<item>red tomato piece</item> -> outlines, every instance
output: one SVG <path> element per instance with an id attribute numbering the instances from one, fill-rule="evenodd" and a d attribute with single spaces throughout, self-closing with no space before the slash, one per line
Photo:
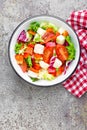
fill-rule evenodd
<path id="1" fill-rule="evenodd" d="M 47 28 L 46 30 L 47 32 L 51 32 L 54 33 L 54 30 L 51 28 Z"/>
<path id="2" fill-rule="evenodd" d="M 67 60 L 69 55 L 68 56 L 68 52 L 65 46 L 63 45 L 57 44 L 56 47 L 56 53 L 58 58 L 62 61 L 66 61 Z"/>
<path id="3" fill-rule="evenodd" d="M 31 30 L 29 30 L 28 33 L 32 35 L 35 35 L 37 33 Z"/>
<path id="4" fill-rule="evenodd" d="M 27 64 L 24 60 L 23 62 L 20 66 L 23 72 L 27 72 L 28 69 Z"/>
<path id="5" fill-rule="evenodd" d="M 59 68 L 58 69 L 56 72 L 56 76 L 58 76 L 62 74 L 64 70 L 65 66 L 63 65 Z"/>
<path id="6" fill-rule="evenodd" d="M 36 68 L 31 67 L 28 69 L 36 73 L 39 73 L 39 70 L 34 69 Z"/>
<path id="7" fill-rule="evenodd" d="M 16 60 L 18 64 L 22 64 L 24 59 L 23 57 L 24 56 L 20 54 L 16 54 L 15 57 Z"/>
<path id="8" fill-rule="evenodd" d="M 29 54 L 28 53 L 24 53 L 24 56 L 23 54 L 24 58 L 28 58 Z"/>
<path id="9" fill-rule="evenodd" d="M 38 63 L 34 63 L 33 65 L 34 69 L 39 70 L 41 69 L 40 65 Z"/>
<path id="10" fill-rule="evenodd" d="M 31 55 L 33 54 L 33 48 L 29 46 L 28 46 L 25 51 L 24 53 L 27 53 Z"/>
<path id="11" fill-rule="evenodd" d="M 62 35 L 66 37 L 67 36 L 69 35 L 68 31 L 65 30 Z"/>
<path id="12" fill-rule="evenodd" d="M 52 38 L 56 35 L 54 33 L 50 32 L 46 32 L 42 37 L 45 42 L 46 43 L 54 39 Z"/>
<path id="13" fill-rule="evenodd" d="M 34 48 L 35 44 L 31 43 L 29 43 L 28 46 Z"/>
<path id="14" fill-rule="evenodd" d="M 44 50 L 43 61 L 47 63 L 51 62 L 50 61 L 50 59 L 53 55 L 53 48 L 51 47 L 46 47 Z"/>
<path id="15" fill-rule="evenodd" d="M 53 41 L 56 41 L 57 36 L 61 35 L 60 34 L 59 32 L 56 32 L 53 38 Z"/>
<path id="16" fill-rule="evenodd" d="M 34 53 L 33 57 L 38 60 L 39 60 L 43 59 L 43 55 L 41 54 Z"/>

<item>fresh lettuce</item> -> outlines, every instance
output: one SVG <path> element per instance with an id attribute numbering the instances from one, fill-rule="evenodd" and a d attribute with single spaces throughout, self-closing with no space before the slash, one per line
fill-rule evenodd
<path id="1" fill-rule="evenodd" d="M 33 82 L 40 80 L 37 78 L 30 77 L 30 78 L 32 81 Z"/>
<path id="2" fill-rule="evenodd" d="M 44 42 L 42 38 L 39 34 L 36 33 L 33 40 L 35 42 Z"/>
<path id="3" fill-rule="evenodd" d="M 20 50 L 22 46 L 22 43 L 17 43 L 16 42 L 15 47 L 14 49 L 16 54 L 19 54 Z"/>
<path id="4" fill-rule="evenodd" d="M 46 30 L 47 28 L 51 28 L 55 31 L 54 32 L 58 31 L 57 25 L 56 27 L 53 23 L 48 22 L 44 21 L 46 22 L 42 22 L 40 25 L 40 27 Z"/>
<path id="5" fill-rule="evenodd" d="M 50 81 L 54 79 L 54 76 L 50 74 L 49 74 L 47 70 L 43 70 L 39 72 L 39 79 L 49 80 Z"/>
<path id="6" fill-rule="evenodd" d="M 37 30 L 40 26 L 40 23 L 35 21 L 35 22 L 30 23 L 29 30 L 34 30 L 32 31 L 37 32 Z"/>
<path id="7" fill-rule="evenodd" d="M 48 27 L 53 29 L 55 32 L 58 31 L 57 25 L 56 27 L 53 23 L 49 23 L 48 26 Z"/>
<path id="8" fill-rule="evenodd" d="M 48 28 L 48 24 L 50 24 L 46 21 L 42 22 L 41 21 L 40 27 L 46 30 Z"/>
<path id="9" fill-rule="evenodd" d="M 30 67 L 32 67 L 32 61 L 31 56 L 28 56 L 28 58 L 26 58 L 27 65 Z"/>
<path id="10" fill-rule="evenodd" d="M 19 54 L 24 54 L 24 50 L 25 51 L 27 47 L 25 43 L 23 48 L 19 50 Z"/>
<path id="11" fill-rule="evenodd" d="M 54 76 L 50 74 L 49 74 L 47 70 L 43 70 L 39 72 L 38 77 L 39 78 L 36 78 L 30 77 L 32 81 L 33 82 L 37 81 L 41 79 L 50 81 L 54 79 Z"/>
<path id="12" fill-rule="evenodd" d="M 68 51 L 69 55 L 68 61 L 69 60 L 71 60 L 75 59 L 75 53 L 76 51 L 73 43 L 70 36 L 68 36 L 65 38 L 69 45 L 67 46 L 66 47 Z"/>

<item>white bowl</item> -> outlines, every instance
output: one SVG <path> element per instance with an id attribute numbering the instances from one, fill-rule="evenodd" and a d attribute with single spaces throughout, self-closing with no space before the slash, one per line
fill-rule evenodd
<path id="1" fill-rule="evenodd" d="M 12 66 L 15 71 L 21 78 L 29 83 L 30 83 L 37 86 L 50 86 L 58 84 L 64 81 L 72 75 L 76 68 L 78 64 L 80 56 L 80 46 L 78 38 L 75 32 L 74 31 L 65 21 L 58 17 L 50 16 L 43 15 L 41 16 L 37 16 L 30 18 L 29 18 L 25 20 L 17 26 L 17 27 L 14 31 L 11 37 L 9 42 L 8 51 L 10 62 Z M 76 50 L 76 54 L 75 58 L 71 63 L 69 66 L 69 67 L 66 72 L 66 74 L 63 74 L 54 79 L 55 80 L 49 81 L 43 80 L 39 80 L 35 82 L 32 82 L 28 75 L 25 73 L 23 73 L 21 69 L 17 63 L 14 56 L 15 55 L 14 48 L 17 39 L 19 34 L 20 34 L 22 30 L 27 30 L 27 27 L 28 29 L 30 23 L 34 21 L 48 21 L 56 25 L 56 26 L 60 26 L 66 29 L 69 33 L 71 37 L 74 44 Z"/>

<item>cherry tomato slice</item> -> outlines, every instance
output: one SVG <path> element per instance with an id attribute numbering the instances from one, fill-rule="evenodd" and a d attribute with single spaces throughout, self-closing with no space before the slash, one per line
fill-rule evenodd
<path id="1" fill-rule="evenodd" d="M 23 72 L 27 72 L 28 68 L 27 64 L 24 60 L 23 62 L 24 63 L 20 65 L 21 68 Z"/>
<path id="2" fill-rule="evenodd" d="M 56 53 L 58 58 L 62 61 L 66 61 L 68 58 L 68 52 L 65 46 L 63 45 L 58 44 L 57 46 L 56 44 Z"/>
<path id="3" fill-rule="evenodd" d="M 51 56 L 52 58 L 53 52 L 53 48 L 51 47 L 46 47 L 44 50 L 43 61 L 47 63 L 51 62 L 50 61 Z"/>

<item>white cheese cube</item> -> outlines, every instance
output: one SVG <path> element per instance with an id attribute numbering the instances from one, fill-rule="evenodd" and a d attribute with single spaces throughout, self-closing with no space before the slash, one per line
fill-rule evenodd
<path id="1" fill-rule="evenodd" d="M 37 33 L 41 36 L 43 36 L 45 33 L 47 31 L 41 28 L 38 28 Z"/>
<path id="2" fill-rule="evenodd" d="M 27 74 L 28 74 L 29 77 L 36 78 L 38 77 L 38 74 L 30 70 L 29 70 Z"/>
<path id="3" fill-rule="evenodd" d="M 44 48 L 44 46 L 40 44 L 36 44 L 34 48 L 34 53 L 43 54 Z"/>
<path id="4" fill-rule="evenodd" d="M 39 63 L 41 67 L 41 68 L 46 69 L 49 67 L 49 64 L 45 63 L 44 61 L 40 61 Z"/>
<path id="5" fill-rule="evenodd" d="M 66 30 L 64 28 L 60 27 L 58 31 L 60 34 L 64 34 L 62 33 Z"/>
<path id="6" fill-rule="evenodd" d="M 56 58 L 54 63 L 53 66 L 55 68 L 59 68 L 62 64 L 61 60 L 60 60 L 57 58 Z"/>
<path id="7" fill-rule="evenodd" d="M 57 43 L 62 45 L 62 43 L 63 45 L 65 41 L 65 37 L 63 35 L 59 35 L 58 37 L 57 35 L 56 41 Z"/>

